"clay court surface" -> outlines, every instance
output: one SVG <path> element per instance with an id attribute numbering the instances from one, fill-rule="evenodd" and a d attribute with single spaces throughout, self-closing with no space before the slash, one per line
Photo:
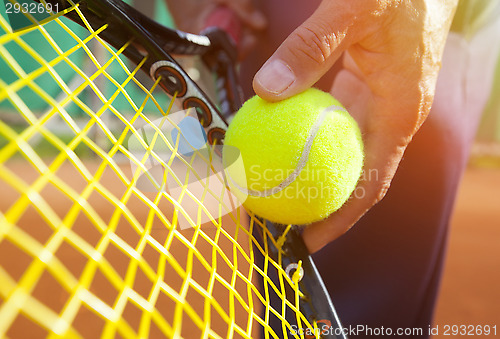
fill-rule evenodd
<path id="1" fill-rule="evenodd" d="M 486 168 L 469 168 L 463 178 L 455 208 L 449 240 L 447 259 L 434 323 L 442 328 L 446 325 L 497 325 L 497 337 L 500 336 L 500 207 L 500 169 Z M 442 333 L 434 338 L 450 338 Z M 490 334 L 491 339 L 496 336 Z"/>

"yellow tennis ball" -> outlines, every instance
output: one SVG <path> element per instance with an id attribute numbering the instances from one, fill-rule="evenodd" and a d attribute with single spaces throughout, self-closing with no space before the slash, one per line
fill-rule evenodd
<path id="1" fill-rule="evenodd" d="M 244 206 L 259 216 L 274 222 L 284 224 L 307 224 L 324 219 L 343 205 L 356 187 L 363 167 L 363 144 L 361 134 L 356 122 L 335 98 L 329 94 L 316 89 L 311 89 L 288 99 L 275 103 L 267 102 L 256 96 L 247 101 L 234 117 L 226 134 L 223 155 L 226 160 L 231 149 L 238 149 L 243 161 L 243 166 L 234 166 L 227 171 L 229 184 L 233 193 L 242 200 Z"/>

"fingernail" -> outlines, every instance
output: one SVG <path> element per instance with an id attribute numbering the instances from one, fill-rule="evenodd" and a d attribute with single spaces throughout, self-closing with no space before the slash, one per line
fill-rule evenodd
<path id="1" fill-rule="evenodd" d="M 267 63 L 260 69 L 256 75 L 256 81 L 267 91 L 274 94 L 279 94 L 283 92 L 291 86 L 294 82 L 296 78 L 292 70 L 286 64 L 279 60 L 272 60 L 271 62 Z"/>

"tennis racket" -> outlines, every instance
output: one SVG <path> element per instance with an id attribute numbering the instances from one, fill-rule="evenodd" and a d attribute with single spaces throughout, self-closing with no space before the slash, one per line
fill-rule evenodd
<path id="1" fill-rule="evenodd" d="M 345 338 L 328 294 L 297 230 L 293 225 L 275 225 L 249 213 L 249 217 L 226 188 L 221 151 L 228 119 L 242 104 L 237 78 L 235 44 L 238 40 L 238 22 L 227 8 L 218 9 L 209 19 L 209 27 L 200 35 L 193 35 L 162 26 L 120 0 L 40 1 L 43 17 L 13 0 L 7 3 L 0 20 L 0 192 L 0 336 L 10 338 L 62 337 L 241 338 Z M 22 28 L 18 19 L 28 23 Z"/>

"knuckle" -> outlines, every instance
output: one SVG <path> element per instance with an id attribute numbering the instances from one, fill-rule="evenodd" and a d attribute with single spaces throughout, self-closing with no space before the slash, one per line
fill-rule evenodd
<path id="1" fill-rule="evenodd" d="M 302 60 L 304 56 L 315 64 L 321 65 L 329 58 L 337 45 L 339 40 L 337 35 L 334 33 L 327 27 L 316 24 L 315 25 L 303 26 L 299 27 L 294 34 L 297 40 L 295 48 L 290 51 Z"/>
<path id="2" fill-rule="evenodd" d="M 386 195 L 390 187 L 390 180 L 389 182 L 385 182 L 383 183 L 375 197 L 375 203 L 377 203 L 381 201 Z"/>

